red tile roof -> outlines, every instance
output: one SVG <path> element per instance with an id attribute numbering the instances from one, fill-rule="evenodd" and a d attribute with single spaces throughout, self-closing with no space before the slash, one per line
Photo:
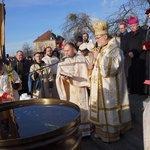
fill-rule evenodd
<path id="1" fill-rule="evenodd" d="M 43 41 L 50 40 L 50 38 L 51 36 L 56 39 L 56 35 L 49 30 L 40 36 L 35 40 L 32 42 L 39 42 Z"/>

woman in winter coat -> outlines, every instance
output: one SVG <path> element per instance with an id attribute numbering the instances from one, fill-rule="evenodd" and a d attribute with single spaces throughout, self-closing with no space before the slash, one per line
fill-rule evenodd
<path id="1" fill-rule="evenodd" d="M 51 73 L 51 69 L 48 65 L 47 67 L 46 64 L 42 61 L 41 56 L 39 52 L 38 52 L 34 54 L 34 62 L 31 66 L 30 69 L 30 73 L 28 77 L 28 83 L 29 93 L 32 93 L 32 98 L 51 98 L 52 96 L 53 81 L 53 77 Z"/>

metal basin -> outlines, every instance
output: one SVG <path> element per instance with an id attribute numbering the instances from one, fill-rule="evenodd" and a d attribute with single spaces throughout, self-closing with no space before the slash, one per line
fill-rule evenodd
<path id="1" fill-rule="evenodd" d="M 79 128 L 80 124 L 80 110 L 78 106 L 72 103 L 60 100 L 54 99 L 39 99 L 35 100 L 28 100 L 18 101 L 0 104 L 0 149 L 13 149 L 17 150 L 17 149 L 21 150 L 26 149 L 41 149 L 62 150 L 76 150 L 81 149 L 81 142 L 82 136 L 81 132 Z"/>

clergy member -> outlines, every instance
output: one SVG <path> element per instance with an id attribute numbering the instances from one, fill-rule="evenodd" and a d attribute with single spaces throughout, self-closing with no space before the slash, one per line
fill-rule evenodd
<path id="1" fill-rule="evenodd" d="M 119 39 L 115 37 L 113 38 L 109 37 L 108 32 L 108 26 L 106 22 L 102 21 L 98 21 L 93 26 L 95 33 L 95 39 L 98 45 L 99 46 L 93 49 L 93 54 L 96 60 L 94 66 L 92 73 L 91 80 L 91 87 L 90 104 L 89 119 L 91 123 L 95 124 L 95 137 L 100 138 L 105 142 L 114 142 L 120 139 L 120 133 L 124 133 L 125 130 L 129 130 L 132 126 L 128 94 L 124 70 L 124 62 L 123 53 L 120 47 Z"/>
<path id="2" fill-rule="evenodd" d="M 73 103 L 79 106 L 81 110 L 81 125 L 80 125 L 82 132 L 82 136 L 89 136 L 91 132 L 91 125 L 88 120 L 88 111 L 89 107 L 88 102 L 88 96 L 87 89 L 90 85 L 88 74 L 88 69 L 86 61 L 83 55 L 75 53 L 77 52 L 73 43 L 66 43 L 64 46 L 64 52 L 67 57 L 65 58 L 63 62 L 59 63 L 57 72 L 56 81 L 57 89 L 61 100 L 65 100 Z"/>

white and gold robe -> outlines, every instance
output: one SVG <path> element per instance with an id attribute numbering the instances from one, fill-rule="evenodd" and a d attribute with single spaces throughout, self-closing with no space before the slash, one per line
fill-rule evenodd
<path id="1" fill-rule="evenodd" d="M 48 57 L 50 56 L 45 56 L 41 59 L 48 65 L 52 65 L 50 66 L 49 66 L 51 70 L 52 75 L 53 74 L 56 74 L 57 72 L 57 62 L 59 62 L 59 60 L 56 56 Z"/>
<path id="2" fill-rule="evenodd" d="M 5 72 L 3 75 L 0 75 L 0 97 L 3 97 L 1 96 L 5 93 L 10 94 L 11 89 L 10 91 L 11 88 L 8 76 Z M 0 103 L 3 103 L 3 100 L 5 99 L 1 98 L 0 98 Z"/>
<path id="3" fill-rule="evenodd" d="M 150 150 L 150 102 L 149 100 L 148 104 L 147 104 L 145 109 L 143 113 L 143 132 L 144 146 L 144 150 Z"/>
<path id="4" fill-rule="evenodd" d="M 101 51 L 98 56 L 94 66 L 91 78 L 91 88 L 90 103 L 89 120 L 96 125 L 95 132 L 96 136 L 100 138 L 104 141 L 107 142 L 112 142 L 120 139 L 119 138 L 120 132 L 124 132 L 123 131 L 131 128 L 132 127 L 131 123 L 131 119 L 128 94 L 126 83 L 125 75 L 124 73 L 123 54 L 120 48 L 119 49 L 119 44 L 116 38 L 112 38 L 107 45 L 102 48 Z"/>
<path id="5" fill-rule="evenodd" d="M 90 85 L 88 74 L 88 70 L 86 62 L 84 56 L 80 55 L 81 54 L 77 54 L 72 58 L 68 58 L 63 62 L 59 63 L 58 68 L 56 79 L 57 91 L 58 89 L 59 96 L 61 100 L 65 100 L 73 103 L 79 106 L 81 111 L 81 122 L 82 136 L 85 136 L 90 135 L 91 131 L 91 125 L 88 120 L 88 111 L 89 107 L 88 104 L 88 100 L 87 87 L 91 86 Z M 64 72 L 72 76 L 69 80 L 65 80 L 63 79 L 62 72 Z"/>
<path id="6" fill-rule="evenodd" d="M 58 99 L 59 97 L 56 86 L 56 84 L 55 80 L 57 71 L 57 67 L 59 60 L 56 56 L 50 56 L 52 57 L 46 56 L 45 56 L 41 59 L 48 65 L 52 65 L 50 66 L 49 66 L 51 70 L 51 74 L 53 75 L 53 81 L 54 79 L 53 85 L 52 94 L 52 98 Z"/>
<path id="7" fill-rule="evenodd" d="M 19 76 L 15 70 L 14 70 L 9 66 L 4 65 L 3 68 L 4 74 L 7 74 L 8 77 L 8 81 L 10 85 L 8 86 L 10 87 L 9 90 L 9 94 L 13 95 L 15 101 L 18 101 L 20 98 L 18 91 L 22 89 L 22 82 Z M 18 89 L 13 89 L 12 84 L 12 83 L 15 84 L 16 83 L 20 84 L 20 85 Z"/>

